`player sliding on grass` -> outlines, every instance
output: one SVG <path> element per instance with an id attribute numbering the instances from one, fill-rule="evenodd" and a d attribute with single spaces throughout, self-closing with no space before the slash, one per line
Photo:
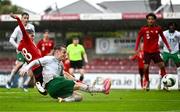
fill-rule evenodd
<path id="1" fill-rule="evenodd" d="M 46 56 L 35 60 L 28 64 L 25 68 L 21 69 L 20 73 L 22 74 L 26 73 L 34 66 L 36 66 L 41 65 L 43 68 L 42 74 L 43 78 L 43 84 L 50 96 L 53 98 L 59 99 L 60 102 L 65 101 L 65 102 L 80 101 L 82 100 L 82 96 L 78 94 L 75 93 L 74 90 L 80 90 L 91 93 L 96 92 L 107 94 L 109 94 L 111 85 L 111 81 L 108 79 L 107 78 L 104 82 L 104 86 L 101 88 L 97 88 L 93 86 L 89 86 L 85 84 L 71 80 L 65 79 L 63 75 L 63 66 L 62 61 L 65 60 L 67 54 L 66 51 L 65 47 L 61 46 L 59 46 L 54 49 L 54 55 L 52 56 Z"/>

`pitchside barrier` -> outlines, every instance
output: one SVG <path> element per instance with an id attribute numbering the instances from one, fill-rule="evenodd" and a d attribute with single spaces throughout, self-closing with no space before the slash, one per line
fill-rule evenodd
<path id="1" fill-rule="evenodd" d="M 96 84 L 97 88 L 98 86 L 102 86 L 103 80 L 103 79 L 108 78 L 110 78 L 112 80 L 112 84 L 111 88 L 114 89 L 141 89 L 140 82 L 140 78 L 139 74 L 117 74 L 119 73 L 115 74 L 105 73 L 106 74 L 100 73 L 102 74 L 92 73 L 89 73 L 85 74 L 85 77 L 84 82 L 90 85 L 92 84 Z M 150 89 L 158 89 L 159 79 L 160 75 L 156 74 L 150 74 L 149 79 L 150 77 Z M 176 84 L 172 87 L 169 89 L 176 89 L 178 88 L 177 79 L 177 75 L 173 74 L 176 79 Z M 75 74 L 76 78 L 79 78 L 79 74 Z"/>
<path id="2" fill-rule="evenodd" d="M 91 85 L 93 84 L 97 86 L 98 87 L 102 86 L 103 82 L 103 79 L 108 78 L 110 78 L 112 80 L 112 84 L 111 88 L 114 89 L 141 89 L 140 82 L 140 78 L 139 74 L 122 74 L 124 73 L 119 74 L 101 73 L 87 73 L 85 74 L 84 83 Z M 157 74 L 150 74 L 150 89 L 157 89 L 159 82 L 159 77 L 161 77 Z M 4 88 L 7 81 L 9 75 L 4 73 L 0 73 L 0 86 Z M 172 74 L 176 79 L 176 84 L 172 87 L 169 89 L 177 89 L 178 87 L 177 80 L 177 76 L 176 74 Z M 14 79 L 13 83 L 13 87 L 17 87 L 17 81 L 18 77 L 17 75 Z M 79 74 L 75 74 L 75 77 L 78 79 L 80 75 Z"/>

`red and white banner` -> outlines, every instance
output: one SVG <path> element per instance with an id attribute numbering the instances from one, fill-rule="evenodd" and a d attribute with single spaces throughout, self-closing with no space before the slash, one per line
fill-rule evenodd
<path id="1" fill-rule="evenodd" d="M 48 15 L 44 15 L 42 16 L 42 20 L 57 20 L 61 21 L 66 20 L 80 20 L 80 14 L 50 14 Z"/>
<path id="2" fill-rule="evenodd" d="M 122 13 L 122 19 L 145 19 L 147 14 L 149 13 Z M 161 14 L 156 14 L 157 18 L 162 19 L 163 17 L 163 15 Z"/>

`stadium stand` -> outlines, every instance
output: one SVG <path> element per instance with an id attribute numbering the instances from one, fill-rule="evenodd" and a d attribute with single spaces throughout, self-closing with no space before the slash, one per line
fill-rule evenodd
<path id="1" fill-rule="evenodd" d="M 90 63 L 85 66 L 86 72 L 89 73 L 138 73 L 137 61 L 131 61 L 128 59 L 117 58 L 107 57 L 106 58 L 102 57 L 100 58 L 95 58 L 90 61 Z M 0 61 L 0 71 L 4 73 L 10 73 L 11 70 L 14 64 L 15 60 L 15 58 L 1 58 Z M 172 66 L 173 67 L 167 67 L 166 69 L 168 74 L 169 73 L 176 74 L 176 68 Z M 150 68 L 150 73 L 158 73 L 158 67 L 155 66 L 155 64 L 151 63 L 153 65 Z"/>
<path id="2" fill-rule="evenodd" d="M 4 73 L 9 73 L 13 67 L 15 60 L 14 58 L 0 58 L 0 71 Z"/>
<path id="3" fill-rule="evenodd" d="M 135 61 L 129 61 L 131 60 L 124 58 L 126 59 L 116 58 L 107 58 L 101 57 L 103 58 L 96 58 L 92 60 L 89 64 L 85 66 L 86 71 L 89 73 L 138 73 L 138 71 L 137 62 Z M 152 66 L 150 66 L 150 73 L 158 73 L 158 67 L 154 66 L 156 65 L 152 63 L 151 62 Z M 174 73 L 174 75 L 176 71 L 175 67 L 167 67 L 166 70 L 167 68 L 167 73 Z"/>

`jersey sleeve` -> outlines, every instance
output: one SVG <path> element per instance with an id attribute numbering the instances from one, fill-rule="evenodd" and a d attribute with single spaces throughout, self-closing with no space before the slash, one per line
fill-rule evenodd
<path id="1" fill-rule="evenodd" d="M 163 31 L 160 27 L 159 30 L 159 34 L 161 37 L 167 48 L 170 49 L 170 47 L 167 41 L 165 35 L 164 37 Z"/>
<path id="2" fill-rule="evenodd" d="M 141 38 L 143 35 L 143 29 L 142 27 L 138 33 L 137 40 L 136 38 L 135 51 L 139 50 L 138 49 L 138 48 Z"/>
<path id="3" fill-rule="evenodd" d="M 20 19 L 18 18 L 20 17 L 16 17 L 18 24 L 21 30 L 23 35 L 23 39 L 28 39 L 29 36 L 28 35 L 25 29 L 25 28 L 22 23 Z"/>
<path id="4" fill-rule="evenodd" d="M 18 25 L 14 30 L 10 37 L 11 38 L 16 39 L 18 34 Z"/>
<path id="5" fill-rule="evenodd" d="M 9 41 L 16 49 L 18 46 L 18 45 L 16 41 L 14 40 L 16 40 L 18 36 L 18 30 L 19 32 L 18 28 L 20 27 L 16 27 L 10 37 Z"/>

